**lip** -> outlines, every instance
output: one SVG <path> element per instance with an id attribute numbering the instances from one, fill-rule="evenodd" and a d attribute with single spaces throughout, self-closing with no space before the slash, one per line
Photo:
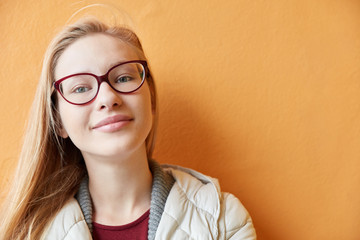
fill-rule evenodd
<path id="1" fill-rule="evenodd" d="M 97 130 L 104 132 L 114 132 L 119 130 L 129 123 L 133 120 L 131 117 L 124 115 L 118 114 L 120 115 L 116 115 L 108 117 L 102 120 L 95 125 L 95 126 L 91 128 Z"/>

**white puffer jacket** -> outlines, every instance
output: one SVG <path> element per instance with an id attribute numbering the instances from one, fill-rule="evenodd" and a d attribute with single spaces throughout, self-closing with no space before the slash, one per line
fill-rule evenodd
<path id="1" fill-rule="evenodd" d="M 174 178 L 175 182 L 170 192 L 157 230 L 155 239 L 163 240 L 176 239 L 199 239 L 203 240 L 214 239 L 249 240 L 256 239 L 256 235 L 251 218 L 246 210 L 237 198 L 228 193 L 221 193 L 219 185 L 216 179 L 206 176 L 193 170 L 176 166 L 164 165 L 163 169 L 171 174 Z M 92 239 L 90 232 L 78 203 L 75 199 L 71 199 L 57 215 L 45 233 L 42 239 L 51 240 L 87 240 Z"/>

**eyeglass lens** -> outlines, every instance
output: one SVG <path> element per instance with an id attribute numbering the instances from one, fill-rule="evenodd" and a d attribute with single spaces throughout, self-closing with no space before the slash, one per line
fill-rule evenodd
<path id="1" fill-rule="evenodd" d="M 88 102 L 95 98 L 98 91 L 100 85 L 96 77 L 92 75 L 88 74 L 80 74 L 68 78 L 60 83 L 59 88 L 64 98 L 68 101 L 76 104 L 80 104 Z M 125 93 L 131 92 L 137 89 L 142 83 L 144 79 L 145 75 L 145 70 L 142 64 L 135 62 L 131 63 L 126 63 L 118 66 L 112 69 L 108 74 L 108 80 L 111 86 L 116 90 L 120 92 Z"/>

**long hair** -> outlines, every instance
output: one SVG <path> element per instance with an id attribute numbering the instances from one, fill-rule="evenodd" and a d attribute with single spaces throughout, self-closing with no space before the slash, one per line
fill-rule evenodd
<path id="1" fill-rule="evenodd" d="M 72 25 L 68 26 L 53 39 L 48 48 L 44 58 L 42 71 L 25 134 L 23 145 L 15 175 L 14 183 L 5 202 L 0 227 L 0 240 L 25 239 L 31 240 L 40 239 L 49 222 L 71 197 L 75 195 L 82 179 L 86 173 L 86 168 L 80 152 L 73 144 L 69 138 L 63 139 L 58 135 L 59 123 L 56 94 L 53 88 L 54 76 L 54 70 L 59 58 L 66 48 L 78 39 L 92 33 L 99 33 L 108 34 L 117 38 L 133 47 L 141 60 L 146 60 L 142 46 L 136 34 L 128 28 L 119 26 L 109 27 L 95 19 L 83 19 Z M 149 68 L 146 80 L 150 88 L 153 117 L 153 126 L 146 140 L 147 157 L 151 159 L 157 123 L 157 110 L 155 84 Z"/>

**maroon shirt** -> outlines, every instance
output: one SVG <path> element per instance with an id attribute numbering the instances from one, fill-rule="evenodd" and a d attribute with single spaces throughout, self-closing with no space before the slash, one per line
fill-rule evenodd
<path id="1" fill-rule="evenodd" d="M 127 240 L 131 239 L 138 240 L 146 240 L 148 236 L 148 225 L 150 210 L 146 211 L 141 217 L 134 221 L 128 224 L 119 226 L 109 226 L 103 225 L 93 222 L 93 240 Z"/>

